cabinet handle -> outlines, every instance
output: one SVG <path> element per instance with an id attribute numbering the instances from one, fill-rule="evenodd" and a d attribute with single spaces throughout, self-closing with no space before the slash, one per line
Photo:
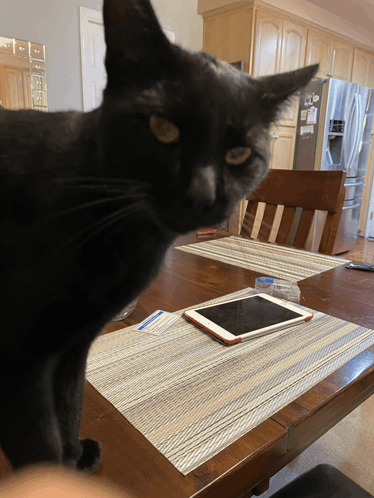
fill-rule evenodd
<path id="1" fill-rule="evenodd" d="M 36 53 L 40 53 L 40 50 L 39 49 L 35 49 L 35 50 Z"/>
<path id="2" fill-rule="evenodd" d="M 333 73 L 327 73 L 327 76 L 332 77 L 333 75 Z"/>
<path id="3" fill-rule="evenodd" d="M 20 51 L 24 51 L 25 49 L 25 47 L 20 47 L 19 49 Z"/>
<path id="4" fill-rule="evenodd" d="M 273 135 L 272 138 L 277 139 L 279 139 L 279 135 Z"/>
<path id="5" fill-rule="evenodd" d="M 10 46 L 10 44 L 9 43 L 5 43 L 5 46 L 4 44 L 5 48 L 9 48 Z"/>
<path id="6" fill-rule="evenodd" d="M 37 68 L 35 69 L 39 69 L 42 67 L 39 65 L 34 66 Z"/>

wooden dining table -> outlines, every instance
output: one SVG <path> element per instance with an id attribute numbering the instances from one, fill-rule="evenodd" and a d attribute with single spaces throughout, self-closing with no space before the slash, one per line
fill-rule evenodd
<path id="1" fill-rule="evenodd" d="M 102 461 L 96 473 L 97 478 L 112 482 L 123 492 L 124 496 L 162 498 L 213 497 L 242 498 L 263 493 L 269 487 L 269 479 L 374 393 L 374 345 L 364 351 L 295 400 L 188 474 L 184 476 L 87 381 L 81 436 L 97 439 L 103 446 Z M 125 321 L 110 323 L 102 333 L 106 334 L 142 321 L 156 310 L 175 311 L 252 286 L 259 273 L 172 248 L 168 252 L 162 272 L 157 279 L 140 298 L 134 311 Z M 344 265 L 300 281 L 301 304 L 344 320 L 372 329 L 374 328 L 374 273 L 346 269 Z M 187 236 L 177 241 L 177 245 L 227 236 L 225 232 L 209 237 Z M 0 479 L 11 471 L 0 458 Z"/>

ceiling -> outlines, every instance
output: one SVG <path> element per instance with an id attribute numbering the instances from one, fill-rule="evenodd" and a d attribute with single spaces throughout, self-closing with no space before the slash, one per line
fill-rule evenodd
<path id="1" fill-rule="evenodd" d="M 374 0 L 339 0 L 341 1 L 333 0 L 309 0 L 307 1 L 330 12 L 368 31 L 374 35 Z"/>

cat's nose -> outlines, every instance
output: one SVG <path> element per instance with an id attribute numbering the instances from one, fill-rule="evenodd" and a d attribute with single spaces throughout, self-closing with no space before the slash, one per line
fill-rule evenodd
<path id="1" fill-rule="evenodd" d="M 212 166 L 208 165 L 209 166 L 198 167 L 195 171 L 189 187 L 186 193 L 186 197 L 196 206 L 197 205 L 201 208 L 212 206 L 216 199 L 216 171 Z"/>

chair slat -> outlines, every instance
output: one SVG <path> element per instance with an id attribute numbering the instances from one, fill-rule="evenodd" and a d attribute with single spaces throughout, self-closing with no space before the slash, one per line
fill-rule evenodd
<path id="1" fill-rule="evenodd" d="M 303 209 L 295 237 L 293 245 L 294 247 L 302 249 L 305 248 L 308 238 L 311 229 L 315 211 L 311 209 Z"/>
<path id="2" fill-rule="evenodd" d="M 339 226 L 342 211 L 344 202 L 345 193 L 345 189 L 343 187 L 337 206 L 337 212 L 335 213 L 328 212 L 322 236 L 318 250 L 318 252 L 325 254 L 332 254 Z"/>
<path id="3" fill-rule="evenodd" d="M 277 209 L 277 205 L 270 204 L 266 204 L 263 216 L 257 238 L 261 241 L 268 242 L 269 238 L 273 225 Z"/>
<path id="4" fill-rule="evenodd" d="M 296 207 L 291 207 L 285 206 L 284 208 L 282 217 L 278 232 L 276 239 L 276 243 L 281 244 L 287 244 L 293 225 L 296 212 Z"/>
<path id="5" fill-rule="evenodd" d="M 252 201 L 248 201 L 248 203 L 246 211 L 241 229 L 241 235 L 245 236 L 249 238 L 251 237 L 252 232 L 256 216 L 257 209 L 258 205 L 258 202 Z"/>

